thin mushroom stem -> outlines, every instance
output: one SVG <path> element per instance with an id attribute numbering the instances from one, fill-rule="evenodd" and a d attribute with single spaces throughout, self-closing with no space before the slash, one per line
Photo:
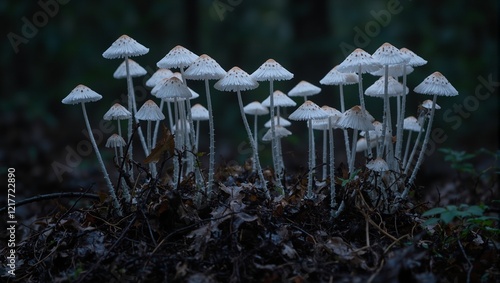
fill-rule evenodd
<path id="1" fill-rule="evenodd" d="M 402 166 L 404 166 L 406 164 L 409 151 L 410 144 L 412 133 L 411 129 L 408 134 L 406 147 L 405 150 L 404 157 L 402 162 Z M 403 168 L 404 170 L 404 167 Z"/>
<path id="2" fill-rule="evenodd" d="M 280 187 L 281 182 L 279 172 L 278 160 L 277 147 L 277 143 L 275 131 L 274 110 L 274 104 L 273 85 L 273 81 L 271 78 L 270 83 L 270 106 L 271 128 L 271 140 L 273 167 L 275 172 L 275 176 L 277 183 L 278 187 Z"/>
<path id="3" fill-rule="evenodd" d="M 344 128 L 343 131 L 345 146 L 347 159 L 347 163 L 349 164 L 351 155 L 349 141 L 349 137 L 347 129 Z M 340 96 L 341 108 L 341 112 L 344 113 L 345 111 L 344 95 L 343 90 L 343 84 L 341 84 L 339 85 L 340 91 Z"/>
<path id="4" fill-rule="evenodd" d="M 329 142 L 330 160 L 329 165 L 330 187 L 330 203 L 331 215 L 333 218 L 334 212 L 334 208 L 337 206 L 336 199 L 335 176 L 334 173 L 335 166 L 334 155 L 334 144 L 333 133 L 332 120 L 331 122 L 332 117 L 328 117 L 328 132 Z"/>
<path id="5" fill-rule="evenodd" d="M 121 119 L 117 119 L 117 123 L 118 131 L 119 136 L 122 137 L 121 125 L 120 120 Z M 123 147 L 120 147 L 120 155 L 117 157 L 122 158 L 124 157 L 123 152 Z"/>
<path id="6" fill-rule="evenodd" d="M 357 143 L 358 133 L 358 129 L 354 129 L 353 132 L 353 136 L 351 154 L 351 162 L 349 165 L 349 173 L 352 174 L 354 173 L 354 164 L 356 152 Z M 366 138 L 368 138 L 368 134 L 366 130 Z M 368 139 L 367 142 L 368 144 Z"/>
<path id="7" fill-rule="evenodd" d="M 402 150 L 403 136 L 403 124 L 405 115 L 406 99 L 406 88 L 407 82 L 406 65 L 407 64 L 403 63 L 403 91 L 401 104 L 400 108 L 398 105 L 399 113 L 399 115 L 397 123 L 396 146 L 396 157 L 397 159 L 401 159 Z"/>
<path id="8" fill-rule="evenodd" d="M 152 145 L 150 149 L 150 153 L 152 148 L 155 148 L 158 134 L 159 126 L 161 122 L 159 119 L 158 121 L 156 121 L 153 137 L 152 141 Z M 164 104 L 164 100 L 162 99 L 161 99 L 159 108 L 161 113 L 163 110 Z"/>
<path id="9" fill-rule="evenodd" d="M 313 196 L 312 186 L 313 182 L 313 166 L 314 168 L 313 161 L 313 142 L 314 138 L 313 136 L 312 121 L 310 118 L 307 122 L 308 124 L 308 128 L 309 148 L 309 159 L 308 166 L 309 164 L 308 176 L 308 180 L 307 197 L 311 199 Z"/>
<path id="10" fill-rule="evenodd" d="M 384 106 L 383 112 L 382 131 L 381 136 L 382 142 L 380 145 L 380 149 L 379 154 L 376 158 L 383 158 L 384 150 L 384 149 L 388 148 L 386 136 L 387 132 L 388 124 L 387 118 L 388 120 L 388 99 L 389 101 L 388 94 L 388 65 L 384 65 L 384 95 L 383 108 Z M 389 160 L 386 159 L 387 163 L 390 164 Z"/>
<path id="11" fill-rule="evenodd" d="M 270 194 L 266 184 L 266 181 L 263 174 L 258 155 L 256 147 L 257 144 L 256 144 L 254 139 L 244 112 L 242 100 L 240 91 L 238 88 L 237 93 L 237 94 L 240 111 L 245 128 L 247 132 L 250 143 L 251 143 L 252 149 L 256 157 L 255 163 L 256 163 L 258 174 L 263 186 L 265 194 L 267 199 L 270 199 Z"/>
<path id="12" fill-rule="evenodd" d="M 408 182 L 407 188 L 405 188 L 405 192 L 407 192 L 407 189 L 412 185 L 421 164 L 423 160 L 429 140 L 431 130 L 435 112 L 435 107 L 437 98 L 437 94 L 434 94 L 433 98 L 433 102 L 430 116 L 429 121 L 427 126 L 427 130 L 418 159 L 411 176 Z M 405 193 L 402 197 L 406 197 Z"/>
<path id="13" fill-rule="evenodd" d="M 258 140 L 257 135 L 258 123 L 257 125 L 258 117 L 255 113 L 254 118 L 254 142 L 256 146 L 256 149 L 258 153 Z M 252 171 L 255 172 L 256 170 L 256 161 L 255 161 L 257 157 L 256 156 L 257 153 L 255 153 L 254 151 L 253 159 L 254 159 L 252 163 Z"/>
<path id="14" fill-rule="evenodd" d="M 210 136 L 209 155 L 209 170 L 208 174 L 207 193 L 209 195 L 212 191 L 212 187 L 214 180 L 215 155 L 215 150 L 214 127 L 213 115 L 212 104 L 212 100 L 211 102 L 209 83 L 208 79 L 205 79 L 205 88 L 207 99 L 207 105 L 209 113 L 209 132 Z"/>
<path id="15" fill-rule="evenodd" d="M 325 128 L 323 131 L 323 153 L 322 164 L 323 162 L 322 169 L 322 180 L 326 180 L 327 176 L 327 144 L 328 132 Z M 329 121 L 329 126 L 330 124 L 330 119 Z"/>
<path id="16" fill-rule="evenodd" d="M 128 55 L 125 55 L 126 78 L 127 82 L 127 86 L 128 110 L 133 115 L 128 119 L 127 140 L 129 141 L 131 140 L 134 117 L 135 114 L 133 110 L 133 96 L 134 96 L 132 88 L 132 79 L 130 75 L 129 64 L 128 59 Z M 128 150 L 128 157 L 133 160 L 133 146 L 131 141 Z M 132 180 L 134 177 L 134 173 L 133 166 L 129 166 L 129 173 Z"/>
<path id="17" fill-rule="evenodd" d="M 187 116 L 186 118 L 189 124 L 189 136 L 188 138 L 190 142 L 191 147 L 194 147 L 195 140 L 195 134 L 194 123 L 192 118 L 190 108 L 191 110 L 191 105 L 190 98 L 186 98 L 185 105 L 186 103 L 186 110 Z M 194 157 L 191 153 L 188 156 L 188 172 L 190 172 L 194 171 Z M 184 68 L 180 68 L 181 73 L 183 78 L 183 82 L 186 86 L 187 88 L 187 82 L 185 79 L 184 72 Z M 190 149 L 194 150 L 194 148 Z"/>
<path id="18" fill-rule="evenodd" d="M 168 101 L 166 101 L 167 107 L 167 112 L 169 119 L 170 130 L 173 130 L 174 120 L 172 114 L 171 103 Z"/>
<path id="19" fill-rule="evenodd" d="M 89 121 L 86 110 L 85 103 L 81 103 L 85 122 L 90 140 L 97 157 L 99 163 L 104 176 L 104 179 L 108 187 L 109 194 L 110 194 L 113 206 L 116 210 L 118 215 L 122 217 L 122 212 L 120 204 L 116 195 L 115 190 L 111 181 L 108 174 L 100 153 L 97 146 Z"/>
<path id="20" fill-rule="evenodd" d="M 418 147 L 422 133 L 424 132 L 425 116 L 422 119 L 422 123 L 421 128 L 417 137 L 414 144 L 413 148 L 409 157 L 407 161 L 404 166 L 404 174 L 407 175 L 409 171 L 411 165 L 414 158 L 414 156 Z"/>
<path id="21" fill-rule="evenodd" d="M 358 66 L 358 89 L 360 102 L 361 106 L 362 114 L 365 118 L 367 116 L 363 92 L 362 77 L 362 67 L 360 63 Z M 365 131 L 366 141 L 367 139 L 367 144 L 370 144 L 370 139 L 368 133 L 368 131 Z M 372 156 L 372 153 L 371 148 L 368 148 L 368 156 L 371 160 Z M 355 156 L 355 152 L 350 154 L 352 155 L 350 156 Z M 354 164 L 354 160 L 351 160 L 351 163 Z"/>
<path id="22" fill-rule="evenodd" d="M 199 136 L 200 122 L 198 119 L 196 122 L 196 126 L 195 143 L 194 152 L 196 153 L 198 152 L 199 142 Z"/>

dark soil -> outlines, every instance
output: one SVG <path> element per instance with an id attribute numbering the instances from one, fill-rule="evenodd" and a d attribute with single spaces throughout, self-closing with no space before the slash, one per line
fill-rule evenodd
<path id="1" fill-rule="evenodd" d="M 307 175 L 290 176 L 284 181 L 286 195 L 281 198 L 275 190 L 271 190 L 273 198 L 267 201 L 262 191 L 253 186 L 256 177 L 238 166 L 219 168 L 210 200 L 198 192 L 192 178 L 187 177 L 176 189 L 168 185 L 168 180 L 156 180 L 138 185 L 134 204 L 122 203 L 125 212 L 120 218 L 110 207 L 109 200 L 101 193 L 101 200 L 94 200 L 90 197 L 94 190 L 90 188 L 73 197 L 73 201 L 64 205 L 61 201 L 48 215 L 31 220 L 25 228 L 26 234 L 17 246 L 18 264 L 15 277 L 2 277 L 2 282 L 438 282 L 500 282 L 499 236 L 484 229 L 470 229 L 460 221 L 424 228 L 421 214 L 434 206 L 413 192 L 408 201 L 389 204 L 399 206 L 394 213 L 384 214 L 380 206 L 368 200 L 366 194 L 371 188 L 357 179 L 342 187 L 341 179 L 336 180 L 338 203 L 344 200 L 345 208 L 336 218 L 330 218 L 329 180 L 315 183 L 315 199 L 305 199 Z M 498 207 L 490 206 L 486 213 L 498 216 Z M 37 203 L 41 206 L 54 202 L 41 200 Z"/>

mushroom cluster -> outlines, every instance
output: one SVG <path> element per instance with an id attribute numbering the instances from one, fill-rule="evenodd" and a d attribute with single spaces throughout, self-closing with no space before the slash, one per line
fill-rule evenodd
<path id="1" fill-rule="evenodd" d="M 121 190 L 113 186 L 94 138 L 89 134 L 106 182 L 113 206 L 118 214 L 122 212 L 121 201 L 130 202 L 135 196 L 134 177 L 133 164 L 142 163 L 133 160 L 132 140 L 136 131 L 146 157 L 155 156 L 149 159 L 149 171 L 142 165 L 140 174 L 147 183 L 160 178 L 166 173 L 158 171 L 157 163 L 162 155 L 172 161 L 173 171 L 169 184 L 175 189 L 189 174 L 194 174 L 201 199 L 209 199 L 218 180 L 215 180 L 215 120 L 219 115 L 213 112 L 209 80 L 217 80 L 213 87 L 219 91 L 236 93 L 238 105 L 252 151 L 250 173 L 256 176 L 255 188 L 261 189 L 267 199 L 286 195 L 286 168 L 282 152 L 282 140 L 293 133 L 286 128 L 292 124 L 285 118 L 296 121 L 306 121 L 309 141 L 307 184 L 304 195 L 306 199 L 317 200 L 317 191 L 329 182 L 331 217 L 335 218 L 342 210 L 344 203 L 336 194 L 336 170 L 334 136 L 334 128 L 342 131 L 349 180 L 364 178 L 377 189 L 367 193 L 374 200 L 382 200 L 386 207 L 385 211 L 390 212 L 389 200 L 406 198 L 424 158 L 426 148 L 428 144 L 436 110 L 440 108 L 437 104 L 437 96 L 456 96 L 458 92 L 441 73 L 435 72 L 423 80 L 413 91 L 420 94 L 432 95 L 432 100 L 423 101 L 415 115 L 406 117 L 406 97 L 411 92 L 406 85 L 407 77 L 417 67 L 426 64 L 425 60 L 406 48 L 399 49 L 388 43 L 383 43 L 372 55 L 358 48 L 332 69 L 318 82 L 323 85 L 338 85 L 340 96 L 339 110 L 332 107 L 336 103 L 333 99 L 330 105 L 319 106 L 309 99 L 321 93 L 322 88 L 301 79 L 287 94 L 274 88 L 274 81 L 293 80 L 294 75 L 273 59 L 266 60 L 257 70 L 250 74 L 235 66 L 227 72 L 212 58 L 206 54 L 198 55 L 181 46 L 175 46 L 157 63 L 158 69 L 145 83 L 151 90 L 151 97 L 137 110 L 132 78 L 146 75 L 147 71 L 129 57 L 145 55 L 150 50 L 125 34 L 119 38 L 103 53 L 103 57 L 109 59 L 119 58 L 124 59 L 113 75 L 117 79 L 126 78 L 128 98 L 127 105 L 114 104 L 104 115 L 104 120 L 117 120 L 118 132 L 109 137 L 105 146 L 114 149 L 117 163 L 127 170 L 120 172 Z M 272 164 L 271 171 L 275 173 L 265 177 L 259 157 L 258 116 L 268 114 L 271 118 L 264 126 L 270 128 L 261 140 L 271 142 Z M 62 102 L 66 104 L 81 104 L 87 129 L 92 132 L 84 103 L 100 100 L 102 96 L 82 85 L 78 85 Z M 197 161 L 199 148 L 199 140 L 206 137 L 200 131 L 200 121 L 209 120 L 209 159 L 208 178 L 204 179 L 204 171 Z M 244 107 L 241 91 L 249 92 L 258 88 L 261 81 L 269 81 L 269 96 L 261 102 L 254 100 Z M 199 95 L 187 86 L 187 80 L 203 80 L 205 87 L 207 109 L 198 102 L 192 107 L 190 100 L 197 99 Z M 378 121 L 367 111 L 364 95 L 383 99 L 382 119 Z M 358 84 L 359 105 L 346 106 L 344 95 L 344 86 Z M 315 145 L 314 130 L 323 131 L 322 162 L 317 166 Z M 284 107 L 295 107 L 297 103 L 290 97 L 303 97 L 304 102 L 286 118 L 280 110 Z M 364 90 L 362 77 L 365 72 L 380 78 Z M 158 140 L 158 130 L 161 123 L 167 124 L 173 136 L 165 136 Z M 121 123 L 124 119 L 128 121 L 127 138 L 122 137 Z M 253 115 L 253 132 L 245 115 Z M 146 136 L 138 126 L 142 122 L 146 128 Z M 418 132 L 417 138 L 412 138 L 412 132 Z M 405 144 L 404 130 L 408 131 Z M 320 166 L 322 174 L 315 172 Z M 162 110 L 166 103 L 167 111 Z"/>

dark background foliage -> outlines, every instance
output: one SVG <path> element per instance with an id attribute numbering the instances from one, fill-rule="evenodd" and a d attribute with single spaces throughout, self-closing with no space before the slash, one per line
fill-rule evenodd
<path id="1" fill-rule="evenodd" d="M 480 90 L 481 99 L 475 95 L 482 78 L 498 82 L 498 2 L 494 0 L 480 1 L 329 1 L 267 0 L 129 1 L 43 1 L 0 1 L 2 39 L 0 50 L 2 103 L 0 107 L 1 137 L 0 165 L 4 173 L 7 167 L 16 167 L 20 187 L 29 195 L 39 191 L 58 191 L 95 181 L 98 177 L 94 155 L 84 156 L 75 169 L 62 175 L 62 183 L 51 168 L 55 161 L 68 166 L 68 147 L 74 150 L 85 137 L 82 133 L 84 126 L 80 107 L 61 104 L 61 100 L 78 84 L 85 84 L 104 96 L 102 100 L 87 107 L 93 127 L 98 128 L 104 112 L 127 91 L 125 81 L 113 79 L 112 74 L 121 61 L 104 59 L 101 55 L 120 35 L 127 34 L 151 49 L 148 54 L 134 59 L 151 73 L 156 69 L 156 64 L 174 45 L 181 45 L 198 54 L 206 53 L 216 60 L 227 70 L 236 65 L 251 73 L 269 58 L 274 58 L 295 75 L 294 80 L 276 83 L 275 88 L 287 92 L 302 79 L 319 86 L 319 80 L 332 68 L 341 62 L 352 48 L 361 47 L 371 54 L 386 41 L 398 47 L 407 47 L 428 61 L 427 65 L 418 68 L 408 77 L 408 86 L 412 89 L 433 71 L 441 71 L 460 93 L 458 97 L 437 99 L 442 108 L 435 120 L 435 127 L 444 128 L 447 137 L 439 146 L 465 150 L 475 150 L 482 147 L 492 150 L 498 149 L 498 84 Z M 218 162 L 233 160 L 241 162 L 249 156 L 246 138 L 234 94 L 213 91 Z M 291 129 L 294 135 L 283 142 L 287 162 L 293 170 L 306 165 L 307 141 L 305 123 L 297 122 Z M 448 166 L 437 153 L 427 159 L 422 170 L 424 177 L 445 174 Z M 339 108 L 338 89 L 332 86 L 322 86 L 322 93 L 312 98 L 317 104 Z M 268 84 L 264 82 L 258 89 L 244 94 L 245 103 L 264 100 L 268 94 Z M 407 115 L 415 115 L 416 106 L 427 97 L 410 92 Z M 367 109 L 381 120 L 381 101 L 367 97 Z M 138 87 L 138 104 L 153 97 L 144 91 L 144 78 L 133 81 Z M 57 3 L 58 11 L 44 19 L 41 3 Z M 356 87 L 346 87 L 347 105 L 358 104 Z M 198 82 L 188 82 L 201 96 L 196 102 L 206 105 L 203 86 Z M 22 36 L 27 40 L 14 48 L 8 34 Z M 40 23 L 32 34 L 25 34 L 26 21 Z M 263 163 L 269 166 L 269 144 L 263 152 Z M 376 79 L 365 74 L 364 87 L 368 86 Z M 207 141 L 202 138 L 201 149 L 208 150 Z M 341 161 L 341 146 L 337 146 L 337 153 Z M 103 149 L 109 161 L 112 153 Z"/>

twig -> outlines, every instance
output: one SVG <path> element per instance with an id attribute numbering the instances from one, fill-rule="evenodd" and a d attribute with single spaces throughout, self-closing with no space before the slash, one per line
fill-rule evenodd
<path id="1" fill-rule="evenodd" d="M 457 241 L 462 253 L 466 260 L 468 264 L 469 268 L 467 272 L 467 278 L 466 282 L 469 283 L 470 283 L 471 271 L 472 273 L 473 266 L 466 253 L 460 240 L 459 235 L 457 235 Z"/>
<path id="2" fill-rule="evenodd" d="M 80 193 L 82 192 L 59 192 L 61 193 L 56 193 L 40 195 L 36 196 L 16 202 L 16 207 L 39 201 L 46 200 L 61 198 L 71 198 L 76 197 L 80 198 L 78 200 L 85 197 L 86 198 L 94 199 L 98 200 L 100 199 L 98 195 L 96 194 L 87 194 L 86 192 Z M 1 208 L 0 209 L 0 213 L 1 213 L 6 210 L 7 210 L 7 207 L 3 207 Z"/>

